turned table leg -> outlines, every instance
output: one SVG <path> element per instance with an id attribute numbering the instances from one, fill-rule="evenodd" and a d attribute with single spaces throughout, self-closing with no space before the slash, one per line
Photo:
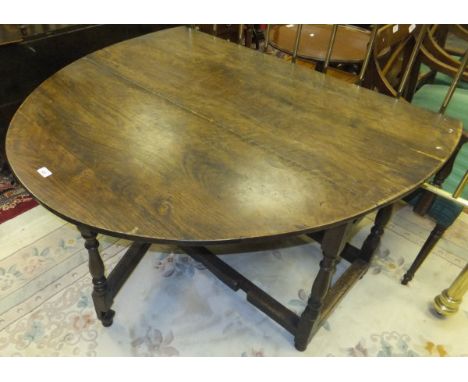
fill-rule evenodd
<path id="1" fill-rule="evenodd" d="M 385 226 L 387 225 L 391 217 L 393 208 L 393 203 L 387 206 L 380 209 L 377 213 L 374 224 L 369 235 L 364 242 L 361 249 L 361 258 L 369 263 L 371 259 L 381 240 L 381 236 L 383 235 Z"/>
<path id="2" fill-rule="evenodd" d="M 332 277 L 334 273 L 340 255 L 346 243 L 348 232 L 353 223 L 347 223 L 340 226 L 327 230 L 324 235 L 322 242 L 323 259 L 320 264 L 320 270 L 313 284 L 312 289 L 306 308 L 300 317 L 295 337 L 295 345 L 296 349 L 301 351 L 305 350 L 313 335 L 318 328 L 317 326 L 326 296 L 331 284 Z"/>
<path id="3" fill-rule="evenodd" d="M 105 276 L 105 271 L 104 264 L 98 250 L 99 243 L 97 239 L 97 233 L 83 227 L 78 227 L 79 230 L 82 236 L 85 240 L 85 247 L 88 251 L 89 257 L 89 269 L 92 276 L 93 288 L 92 296 L 98 319 L 102 322 L 103 326 L 107 327 L 112 325 L 113 319 L 115 312 L 109 308 L 111 308 L 113 301 L 113 296 L 108 285 L 107 279 Z"/>
<path id="4" fill-rule="evenodd" d="M 464 295 L 468 289 L 468 263 L 453 282 L 449 288 L 445 290 L 439 295 L 435 297 L 434 302 L 434 307 L 436 311 L 440 314 L 445 316 L 449 316 L 455 314 L 458 310 L 461 303 Z"/>

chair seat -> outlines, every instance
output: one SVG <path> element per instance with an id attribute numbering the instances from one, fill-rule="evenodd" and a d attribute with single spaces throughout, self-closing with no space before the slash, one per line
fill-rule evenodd
<path id="1" fill-rule="evenodd" d="M 462 206 L 442 197 L 436 197 L 431 207 L 427 213 L 430 217 L 434 219 L 437 223 L 447 228 L 453 223 L 463 210 Z M 415 206 L 419 200 L 422 194 L 422 190 L 419 190 L 411 194 L 403 199 L 408 203 L 413 206 Z"/>
<path id="2" fill-rule="evenodd" d="M 425 85 L 420 89 L 416 93 L 413 98 L 412 104 L 437 112 L 441 105 L 448 89 L 446 86 L 430 84 L 432 85 Z M 465 130 L 468 131 L 468 89 L 457 89 L 454 94 L 445 113 L 448 116 L 462 121 Z M 465 144 L 461 149 L 455 161 L 452 172 L 443 184 L 443 189 L 452 193 L 455 189 L 468 168 L 468 144 Z M 461 196 L 468 200 L 468 187 L 467 186 Z"/>
<path id="3" fill-rule="evenodd" d="M 428 84 L 421 87 L 415 94 L 412 101 L 413 104 L 435 112 L 438 112 L 446 95 L 448 90 L 447 86 L 431 84 Z M 468 130 L 468 89 L 458 88 L 454 93 L 445 114 L 451 117 L 462 121 L 465 130 Z"/>
<path id="4" fill-rule="evenodd" d="M 439 72 L 438 72 L 434 80 L 433 84 L 436 85 L 450 86 L 453 81 L 453 78 L 443 73 Z M 468 82 L 465 82 L 461 80 L 457 86 L 458 89 L 463 89 L 468 90 Z"/>
<path id="5" fill-rule="evenodd" d="M 443 73 L 439 72 L 437 72 L 437 73 L 434 80 L 431 84 L 437 85 L 450 86 L 453 81 L 453 77 L 451 77 Z M 457 86 L 457 88 L 462 89 L 468 89 L 468 82 L 461 80 Z M 420 74 L 424 74 L 430 71 L 430 68 L 424 64 L 422 64 Z M 457 59 L 459 58 L 455 57 L 453 57 Z"/>

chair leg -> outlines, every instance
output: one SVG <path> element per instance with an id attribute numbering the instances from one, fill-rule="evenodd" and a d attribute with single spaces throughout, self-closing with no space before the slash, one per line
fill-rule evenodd
<path id="1" fill-rule="evenodd" d="M 415 273 L 427 257 L 433 248 L 437 243 L 447 228 L 443 225 L 437 224 L 433 230 L 424 244 L 416 258 L 408 270 L 403 277 L 401 283 L 406 286 L 413 278 Z"/>
<path id="2" fill-rule="evenodd" d="M 441 187 L 445 180 L 451 173 L 456 159 L 459 152 L 461 148 L 467 141 L 462 137 L 455 150 L 449 159 L 440 170 L 436 174 L 432 183 L 437 187 Z M 432 205 L 436 197 L 435 194 L 427 190 L 423 190 L 422 194 L 419 200 L 415 206 L 414 205 L 413 211 L 423 217 L 428 212 Z"/>

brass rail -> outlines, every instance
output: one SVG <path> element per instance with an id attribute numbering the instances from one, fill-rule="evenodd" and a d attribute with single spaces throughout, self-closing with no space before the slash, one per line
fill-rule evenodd
<path id="1" fill-rule="evenodd" d="M 468 200 L 465 199 L 461 197 L 456 197 L 452 194 L 444 190 L 429 183 L 424 183 L 421 187 L 431 192 L 444 198 L 452 201 L 462 206 L 467 207 L 468 207 Z M 466 173 L 464 179 L 465 181 L 465 185 L 466 183 Z M 456 192 L 458 190 L 458 186 L 457 188 Z"/>

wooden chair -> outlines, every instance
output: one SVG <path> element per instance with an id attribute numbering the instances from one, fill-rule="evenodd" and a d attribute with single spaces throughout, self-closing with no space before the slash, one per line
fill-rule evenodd
<path id="1" fill-rule="evenodd" d="M 396 98 L 403 96 L 411 79 L 413 64 L 415 60 L 415 55 L 418 50 L 424 36 L 421 32 L 422 27 L 414 24 L 390 24 L 381 26 L 373 25 L 365 55 L 359 75 L 347 73 L 345 81 L 365 87 Z M 335 25 L 331 34 L 323 66 L 320 71 L 338 78 L 343 72 L 329 66 L 330 58 L 332 53 L 338 27 Z M 298 25 L 295 41 L 291 56 L 291 62 L 302 64 L 298 57 L 298 48 L 300 44 L 301 25 Z M 316 68 L 314 64 L 306 63 L 311 67 Z M 264 48 L 268 50 L 268 39 Z M 268 25 L 266 35 L 270 35 Z"/>
<path id="2" fill-rule="evenodd" d="M 357 28 L 352 29 L 343 25 L 321 26 L 329 28 L 329 36 L 326 30 L 320 37 L 320 45 L 321 47 L 317 53 L 317 56 L 323 56 L 321 60 L 317 61 L 312 59 L 305 59 L 300 54 L 300 49 L 306 35 L 314 35 L 305 28 L 312 27 L 311 25 L 294 24 L 290 24 L 285 27 L 290 27 L 290 35 L 279 41 L 272 43 L 271 38 L 273 34 L 272 29 L 279 26 L 266 25 L 264 52 L 271 53 L 271 47 L 283 53 L 285 59 L 292 62 L 332 76 L 349 83 L 355 83 L 358 78 L 357 72 L 351 72 L 330 66 L 333 48 L 335 43 L 337 34 L 343 35 L 343 33 L 352 33 Z M 323 49 L 324 42 L 327 48 Z M 310 40 L 306 42 L 310 45 Z"/>
<path id="3" fill-rule="evenodd" d="M 421 53 L 421 63 L 424 70 L 421 70 L 416 88 L 417 89 L 428 83 L 438 84 L 450 86 L 451 82 L 457 71 L 460 59 L 463 55 L 464 51 L 456 48 L 447 46 L 447 41 L 452 34 L 465 41 L 468 41 L 468 30 L 465 26 L 457 24 L 457 25 L 432 25 L 425 39 Z M 465 71 L 461 81 L 458 86 L 462 88 L 468 89 L 468 71 Z"/>
<path id="4" fill-rule="evenodd" d="M 405 95 L 408 83 L 411 81 L 411 77 L 416 59 L 417 52 L 422 42 L 426 28 L 425 26 L 394 24 L 388 24 L 386 25 L 373 25 L 365 57 L 359 76 L 355 79 L 354 84 L 368 88 L 392 97 L 399 98 Z"/>
<path id="5" fill-rule="evenodd" d="M 414 74 L 414 65 L 416 61 L 416 55 L 422 41 L 427 26 L 418 26 L 414 24 L 388 24 L 378 28 L 376 40 L 372 50 L 368 67 L 365 72 L 362 81 L 362 85 L 367 88 L 378 91 L 380 93 L 396 98 L 402 97 L 405 99 L 409 99 L 408 90 L 410 84 L 416 82 L 413 80 Z"/>
<path id="6" fill-rule="evenodd" d="M 389 96 L 408 99 L 412 98 L 411 86 L 417 76 L 418 67 L 416 63 L 419 59 L 428 30 L 428 26 L 420 26 L 409 31 L 405 26 L 399 26 L 400 32 L 393 33 L 394 28 L 391 24 L 379 29 L 368 68 L 363 79 L 363 85 Z M 437 181 L 433 184 L 427 183 L 421 189 L 404 199 L 411 204 L 415 206 L 424 194 L 428 194 L 432 197 L 427 214 L 436 220 L 436 226 L 429 236 L 412 265 L 404 277 L 402 283 L 406 284 L 413 278 L 414 274 L 448 227 L 453 223 L 467 204 L 467 201 L 460 197 L 467 181 L 468 175 L 466 171 L 468 164 L 464 163 L 460 166 L 463 172 L 458 178 L 457 185 L 453 187 L 449 191 L 441 189 L 442 182 Z M 453 102 L 455 89 L 460 92 L 457 86 L 462 78 L 468 57 L 468 50 L 461 64 L 459 62 L 454 81 L 450 88 L 444 87 L 446 95 L 439 112 L 443 114 L 447 109 L 450 101 Z M 465 132 L 455 153 L 435 178 L 443 180 L 451 172 L 464 144 L 468 141 L 468 136 Z M 433 105 L 421 105 L 420 96 L 424 87 L 413 97 L 413 103 L 434 110 Z M 381 50 L 389 50 L 382 60 L 377 53 Z M 465 118 L 468 118 L 465 105 L 464 110 Z M 463 104 L 468 106 L 468 97 Z M 454 117 L 452 110 L 448 114 Z"/>
<path id="7" fill-rule="evenodd" d="M 447 52 L 443 52 L 443 48 L 435 42 L 435 34 L 438 30 L 436 25 L 430 29 L 426 37 L 422 46 L 419 60 L 430 68 L 445 76 L 442 80 L 437 81 L 433 84 L 427 84 L 422 87 L 416 92 L 412 101 L 413 104 L 435 111 L 437 111 L 447 91 L 447 87 L 443 82 L 451 81 L 456 76 L 460 67 L 460 62 L 452 57 Z M 468 167 L 468 147 L 460 147 L 458 152 L 452 157 L 447 166 L 434 177 L 433 183 L 438 187 L 442 186 L 448 191 L 453 193 L 464 173 L 464 168 Z M 468 131 L 468 115 L 467 111 L 468 97 L 468 71 L 466 68 L 461 74 L 454 94 L 447 108 L 447 115 L 462 121 L 464 126 L 465 131 Z M 433 193 L 425 192 L 414 207 L 415 212 L 421 215 L 426 214 L 434 199 Z M 453 29 L 458 26 L 446 26 L 447 30 Z M 468 190 L 464 193 L 464 197 L 468 198 Z"/>
<path id="8" fill-rule="evenodd" d="M 423 198 L 429 199 L 429 203 L 425 202 L 424 209 L 426 213 L 436 221 L 436 225 L 427 239 L 413 263 L 403 277 L 402 282 L 405 285 L 413 279 L 415 273 L 444 233 L 468 205 L 468 200 L 463 198 L 468 196 L 468 192 L 463 193 L 468 180 L 468 154 L 465 158 L 460 154 L 467 155 L 468 150 L 461 151 L 468 146 L 463 147 L 468 141 L 468 132 L 463 130 L 463 135 L 457 148 L 451 158 L 444 166 L 435 177 L 432 183 L 425 183 L 423 186 L 424 190 L 419 191 L 407 198 L 408 202 L 413 205 L 418 206 Z M 468 49 L 467 49 L 461 62 L 452 84 L 448 89 L 446 96 L 439 111 L 440 114 L 444 114 L 448 109 L 449 102 L 453 99 L 454 92 L 463 89 L 456 89 L 459 82 L 461 80 L 468 61 Z M 457 165 L 458 169 L 461 174 L 454 188 L 448 189 L 444 181 L 454 168 L 457 160 L 459 161 Z M 468 96 L 465 99 L 465 105 L 468 105 Z"/>
<path id="9" fill-rule="evenodd" d="M 429 65 L 435 65 L 435 69 L 444 72 L 449 71 L 452 77 L 456 74 L 459 61 L 457 58 L 462 57 L 464 52 L 459 50 L 449 49 L 445 47 L 447 38 L 457 27 L 456 25 L 436 25 L 438 24 L 432 26 L 429 30 L 421 48 L 422 60 L 425 63 Z M 443 42 L 437 38 L 439 31 L 443 31 L 443 33 L 446 37 Z M 462 77 L 464 81 L 468 81 L 468 71 L 466 70 Z M 467 35 L 464 39 L 468 39 Z"/>

